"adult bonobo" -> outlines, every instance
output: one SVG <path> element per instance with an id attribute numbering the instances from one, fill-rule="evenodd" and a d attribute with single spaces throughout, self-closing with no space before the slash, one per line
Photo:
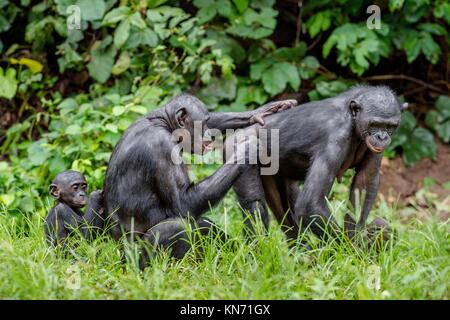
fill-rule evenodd
<path id="1" fill-rule="evenodd" d="M 106 210 L 113 223 L 111 231 L 113 238 L 118 239 L 124 232 L 138 237 L 142 237 L 155 245 L 171 248 L 173 257 L 182 257 L 189 248 L 184 241 L 177 241 L 187 236 L 184 230 L 187 216 L 193 218 L 204 234 L 212 225 L 208 220 L 202 219 L 201 215 L 220 200 L 232 186 L 238 176 L 245 170 L 245 166 L 234 164 L 225 164 L 211 176 L 196 184 L 190 182 L 185 164 L 181 164 L 179 152 L 173 152 L 179 143 L 192 146 L 192 152 L 202 153 L 210 142 L 203 139 L 203 135 L 209 127 L 221 130 L 244 127 L 256 122 L 262 123 L 262 117 L 297 104 L 295 100 L 288 100 L 270 103 L 253 111 L 238 113 L 209 113 L 203 103 L 195 97 L 185 94 L 175 98 L 163 107 L 152 112 L 137 121 L 129 127 L 115 148 L 110 160 L 106 174 L 104 194 Z M 173 133 L 182 128 L 187 135 L 176 138 Z M 200 123 L 203 130 L 194 130 L 194 122 Z"/>
<path id="2" fill-rule="evenodd" d="M 260 129 L 279 129 L 279 171 L 273 175 L 260 175 L 259 171 L 249 170 L 243 173 L 237 180 L 234 187 L 242 206 L 253 214 L 259 210 L 262 220 L 267 224 L 268 218 L 264 206 L 258 206 L 257 202 L 262 203 L 267 202 L 290 239 L 297 238 L 299 227 L 303 230 L 309 227 L 319 238 L 326 235 L 324 222 L 329 222 L 329 226 L 334 226 L 335 222 L 327 205 L 326 198 L 330 191 L 335 177 L 339 182 L 346 169 L 355 168 L 356 172 L 351 186 L 350 199 L 354 208 L 357 190 L 366 197 L 360 218 L 354 229 L 364 229 L 370 209 L 378 191 L 380 167 L 383 151 L 389 144 L 393 133 L 399 125 L 402 111 L 407 105 L 401 105 L 396 96 L 389 88 L 381 86 L 357 86 L 333 98 L 307 103 L 282 113 L 272 115 L 266 118 L 264 126 L 253 125 L 246 129 L 246 134 L 258 134 L 261 141 L 260 145 L 271 147 L 276 141 L 270 141 L 270 135 L 262 135 Z M 346 218 L 347 225 L 351 226 L 353 221 L 348 214 Z M 299 190 L 298 181 L 304 181 L 303 189 Z M 351 236 L 355 230 L 350 230 Z"/>

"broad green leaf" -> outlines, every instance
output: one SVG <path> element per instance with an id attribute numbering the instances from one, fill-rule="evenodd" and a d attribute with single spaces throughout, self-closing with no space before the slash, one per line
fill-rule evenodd
<path id="1" fill-rule="evenodd" d="M 425 129 L 419 127 L 414 130 L 409 138 L 409 142 L 403 145 L 402 144 L 403 152 L 403 158 L 406 164 L 410 165 L 414 164 L 424 157 L 428 157 L 436 160 L 437 151 L 437 147 L 434 140 L 432 133 Z"/>
<path id="2" fill-rule="evenodd" d="M 80 7 L 81 17 L 83 20 L 90 21 L 99 20 L 103 17 L 106 8 L 104 0 L 78 0 L 76 4 Z"/>
<path id="3" fill-rule="evenodd" d="M 322 31 L 325 31 L 329 29 L 331 25 L 332 11 L 330 10 L 324 10 L 326 11 L 321 11 L 316 13 L 309 18 L 305 24 L 306 28 L 307 29 L 309 33 L 311 38 L 313 38 Z"/>
<path id="4" fill-rule="evenodd" d="M 17 88 L 18 82 L 16 78 L 16 70 L 12 68 L 10 68 L 6 69 L 6 73 L 0 66 L 0 97 L 3 97 L 7 99 L 11 99 L 15 96 Z"/>
<path id="5" fill-rule="evenodd" d="M 114 44 L 116 48 L 120 48 L 127 40 L 129 36 L 130 32 L 130 22 L 127 18 L 121 22 L 120 23 L 116 29 L 114 35 Z"/>
<path id="6" fill-rule="evenodd" d="M 48 150 L 42 147 L 42 141 L 37 141 L 35 142 L 34 142 L 29 146 L 27 150 L 28 154 L 28 159 L 31 165 L 35 166 L 39 166 L 44 164 L 50 156 L 50 154 Z"/>
<path id="7" fill-rule="evenodd" d="M 300 80 L 297 69 L 295 66 L 286 62 L 277 63 L 272 66 L 267 70 L 266 70 L 262 76 L 262 80 L 264 88 L 267 92 L 273 96 L 283 91 L 286 87 L 288 82 L 291 86 L 291 87 L 297 90 L 300 84 Z"/>
<path id="8" fill-rule="evenodd" d="M 130 23 L 140 29 L 143 29 L 147 27 L 147 26 L 144 20 L 139 12 L 135 12 L 130 18 Z"/>
<path id="9" fill-rule="evenodd" d="M 246 12 L 244 11 L 247 10 L 249 4 L 249 0 L 233 0 L 233 2 L 238 9 L 240 13 Z"/>
<path id="10" fill-rule="evenodd" d="M 303 79 L 309 79 L 315 75 L 317 69 L 319 68 L 320 64 L 316 57 L 312 56 L 307 56 L 301 61 L 299 69 L 299 74 L 302 80 Z"/>
<path id="11" fill-rule="evenodd" d="M 65 133 L 68 135 L 79 135 L 81 132 L 81 127 L 77 124 L 73 124 L 71 125 L 70 125 L 66 128 Z"/>
<path id="12" fill-rule="evenodd" d="M 118 131 L 118 127 L 116 125 L 109 123 L 105 125 L 105 129 L 114 133 L 117 133 Z"/>
<path id="13" fill-rule="evenodd" d="M 131 12 L 130 7 L 125 6 L 121 6 L 112 10 L 106 14 L 102 22 L 103 27 L 104 26 L 108 26 L 113 25 L 123 20 L 131 14 Z"/>
<path id="14" fill-rule="evenodd" d="M 111 37 L 109 36 L 100 42 L 98 40 L 91 51 L 91 60 L 87 67 L 91 76 L 96 80 L 102 83 L 106 81 L 110 77 L 114 63 L 114 58 L 116 54 L 116 50 L 115 46 L 111 45 Z"/>
<path id="15" fill-rule="evenodd" d="M 7 207 L 11 205 L 14 202 L 15 198 L 14 194 L 1 194 L 0 197 L 0 202 L 6 206 Z"/>
<path id="16" fill-rule="evenodd" d="M 131 60 L 128 52 L 122 52 L 114 65 L 112 69 L 112 74 L 114 75 L 118 75 L 124 72 L 128 69 Z"/>
<path id="17" fill-rule="evenodd" d="M 112 112 L 114 116 L 118 116 L 122 115 L 125 111 L 125 107 L 121 106 L 115 106 L 112 110 Z"/>

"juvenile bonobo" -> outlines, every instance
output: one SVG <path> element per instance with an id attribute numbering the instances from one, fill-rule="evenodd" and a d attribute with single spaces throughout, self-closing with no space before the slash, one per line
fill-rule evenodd
<path id="1" fill-rule="evenodd" d="M 181 258 L 190 247 L 185 241 L 178 241 L 187 237 L 185 227 L 187 223 L 192 223 L 194 230 L 198 226 L 203 235 L 214 229 L 211 222 L 200 216 L 224 197 L 238 176 L 246 169 L 241 165 L 226 163 L 214 174 L 198 183 L 194 184 L 189 179 L 186 166 L 181 162 L 181 155 L 176 148 L 180 143 L 184 148 L 190 147 L 191 153 L 202 153 L 208 146 L 211 141 L 206 141 L 202 138 L 208 128 L 214 128 L 223 132 L 227 129 L 244 127 L 256 122 L 263 123 L 262 117 L 297 104 L 295 100 L 288 100 L 269 103 L 253 111 L 237 113 L 209 113 L 204 104 L 193 96 L 184 94 L 174 98 L 163 107 L 138 120 L 128 128 L 115 148 L 109 162 L 104 185 L 104 192 L 106 211 L 112 221 L 111 232 L 113 238 L 118 239 L 125 233 L 146 240 L 156 247 L 171 248 L 172 257 Z M 194 130 L 194 122 L 200 123 L 202 130 Z M 174 136 L 181 128 L 184 134 Z"/>
<path id="2" fill-rule="evenodd" d="M 87 188 L 87 183 L 84 177 L 80 172 L 69 170 L 57 174 L 49 188 L 50 195 L 59 202 L 51 209 L 45 220 L 44 228 L 47 240 L 54 245 L 63 244 L 65 239 L 77 228 L 85 238 L 89 240 L 94 239 L 103 227 L 103 198 L 101 189 L 92 192 L 87 200 L 86 192 Z M 83 216 L 81 209 L 87 204 L 86 212 Z"/>
<path id="3" fill-rule="evenodd" d="M 266 201 L 290 239 L 296 239 L 300 228 L 304 231 L 308 226 L 318 237 L 324 237 L 328 232 L 324 233 L 327 221 L 331 233 L 337 232 L 336 224 L 327 205 L 326 199 L 336 177 L 339 182 L 345 171 L 350 168 L 355 168 L 356 173 L 351 186 L 350 199 L 354 208 L 356 193 L 365 194 L 365 200 L 360 218 L 351 232 L 365 228 L 367 217 L 378 190 L 380 165 L 384 149 L 389 145 L 392 135 L 400 123 L 401 113 L 407 105 L 401 105 L 396 96 L 389 88 L 382 86 L 357 86 L 333 98 L 307 103 L 282 113 L 272 115 L 266 118 L 264 126 L 253 125 L 245 129 L 247 134 L 256 134 L 268 150 L 277 141 L 270 141 L 270 129 L 279 129 L 279 171 L 273 175 L 260 175 L 259 170 L 247 170 L 237 180 L 234 187 L 242 207 L 256 215 L 258 211 L 267 227 L 268 219 L 264 205 Z M 269 129 L 268 138 L 261 134 L 261 129 Z M 299 190 L 299 181 L 304 181 L 303 188 Z"/>

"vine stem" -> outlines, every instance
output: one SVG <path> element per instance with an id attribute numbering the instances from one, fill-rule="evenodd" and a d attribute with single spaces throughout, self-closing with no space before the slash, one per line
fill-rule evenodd
<path id="1" fill-rule="evenodd" d="M 297 17 L 296 34 L 295 42 L 295 46 L 297 46 L 300 41 L 300 37 L 302 26 L 302 16 L 303 4 L 303 0 L 299 0 L 298 2 L 299 12 Z"/>
<path id="2" fill-rule="evenodd" d="M 439 88 L 433 85 L 427 83 L 419 79 L 409 76 L 401 74 L 397 75 L 394 75 L 389 74 L 385 75 L 379 75 L 362 78 L 362 80 L 369 81 L 375 81 L 392 80 L 396 79 L 409 81 L 422 85 L 422 86 L 434 91 L 447 95 L 449 93 L 447 93 L 443 91 Z"/>

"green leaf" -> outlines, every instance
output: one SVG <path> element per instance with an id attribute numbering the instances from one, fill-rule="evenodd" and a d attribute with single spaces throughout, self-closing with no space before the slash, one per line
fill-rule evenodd
<path id="1" fill-rule="evenodd" d="M 124 72 L 128 69 L 131 60 L 128 52 L 122 52 L 114 65 L 112 69 L 112 74 L 114 75 L 118 75 Z"/>
<path id="2" fill-rule="evenodd" d="M 143 29 L 147 27 L 147 26 L 144 20 L 139 12 L 135 12 L 130 18 L 130 20 L 131 24 L 135 26 L 140 29 Z"/>
<path id="3" fill-rule="evenodd" d="M 448 23 L 446 24 L 450 24 L 450 4 L 448 1 L 444 1 L 440 3 L 435 6 L 433 13 L 436 18 L 443 18 Z"/>
<path id="4" fill-rule="evenodd" d="M 412 165 L 419 161 L 422 157 L 428 157 L 436 160 L 437 151 L 437 147 L 434 140 L 432 133 L 425 129 L 420 127 L 415 129 L 409 139 L 409 143 L 402 145 L 403 151 L 403 156 L 404 162 L 408 165 Z"/>
<path id="5" fill-rule="evenodd" d="M 16 70 L 12 68 L 8 68 L 4 74 L 4 70 L 0 67 L 0 97 L 3 97 L 7 99 L 11 99 L 15 96 L 17 89 L 18 82 L 16 78 Z"/>
<path id="6" fill-rule="evenodd" d="M 440 95 L 437 100 L 436 103 L 436 107 L 439 111 L 439 112 L 444 118 L 449 119 L 450 119 L 450 96 Z"/>
<path id="7" fill-rule="evenodd" d="M 121 106 L 115 106 L 112 110 L 112 112 L 114 116 L 118 116 L 122 115 L 125 111 L 125 107 Z"/>
<path id="8" fill-rule="evenodd" d="M 312 56 L 307 56 L 301 61 L 299 69 L 299 72 L 301 79 L 309 79 L 315 75 L 317 69 L 319 68 L 320 64 L 316 57 Z"/>
<path id="9" fill-rule="evenodd" d="M 28 159 L 31 165 L 35 166 L 39 166 L 44 164 L 46 162 L 50 155 L 47 149 L 43 148 L 42 145 L 43 141 L 37 141 L 33 143 L 28 147 L 27 151 L 28 155 Z"/>
<path id="10" fill-rule="evenodd" d="M 65 133 L 68 135 L 79 135 L 81 132 L 81 127 L 77 124 L 72 124 L 66 128 Z"/>
<path id="11" fill-rule="evenodd" d="M 112 10 L 106 14 L 102 22 L 103 27 L 104 26 L 108 26 L 113 25 L 123 20 L 130 15 L 131 11 L 130 7 L 125 6 L 121 6 Z"/>
<path id="12" fill-rule="evenodd" d="M 116 29 L 114 35 L 114 44 L 116 48 L 120 48 L 127 40 L 129 36 L 130 32 L 130 20 L 126 19 L 121 22 L 120 23 Z"/>
<path id="13" fill-rule="evenodd" d="M 89 73 L 93 78 L 99 82 L 103 83 L 110 77 L 114 63 L 114 58 L 116 54 L 116 50 L 115 46 L 111 45 L 111 36 L 107 36 L 104 40 L 100 42 L 98 41 L 95 43 L 91 52 L 91 61 L 87 66 Z"/>
<path id="14" fill-rule="evenodd" d="M 316 13 L 308 19 L 305 25 L 309 33 L 311 38 L 313 38 L 322 31 L 326 31 L 330 28 L 331 24 L 332 11 L 330 10 L 324 10 L 326 11 L 321 11 Z"/>
<path id="15" fill-rule="evenodd" d="M 397 10 L 401 9 L 404 3 L 404 0 L 390 0 L 389 3 L 389 8 L 390 12 L 393 12 Z"/>
<path id="16" fill-rule="evenodd" d="M 81 18 L 84 20 L 89 21 L 99 20 L 103 17 L 106 8 L 104 0 L 78 0 L 76 4 L 80 7 Z"/>
<path id="17" fill-rule="evenodd" d="M 273 96 L 283 91 L 286 87 L 288 82 L 291 86 L 291 87 L 297 90 L 300 84 L 300 78 L 296 67 L 293 65 L 286 62 L 277 63 L 272 66 L 267 70 L 266 70 L 262 76 L 262 80 L 264 88 L 267 92 Z"/>
<path id="18" fill-rule="evenodd" d="M 446 32 L 445 28 L 440 25 L 433 23 L 422 23 L 418 25 L 418 29 L 423 30 L 423 31 L 437 35 L 445 35 L 446 33 Z"/>
<path id="19" fill-rule="evenodd" d="M 116 125 L 109 123 L 105 125 L 105 129 L 111 132 L 116 133 L 118 132 L 118 127 Z"/>
<path id="20" fill-rule="evenodd" d="M 238 9 L 240 13 L 243 13 L 248 8 L 249 0 L 233 0 L 233 2 Z"/>
<path id="21" fill-rule="evenodd" d="M 267 59 L 264 59 L 252 64 L 250 67 L 250 78 L 253 80 L 257 80 L 261 79 L 263 74 L 265 70 L 271 66 L 273 62 L 271 60 Z"/>

